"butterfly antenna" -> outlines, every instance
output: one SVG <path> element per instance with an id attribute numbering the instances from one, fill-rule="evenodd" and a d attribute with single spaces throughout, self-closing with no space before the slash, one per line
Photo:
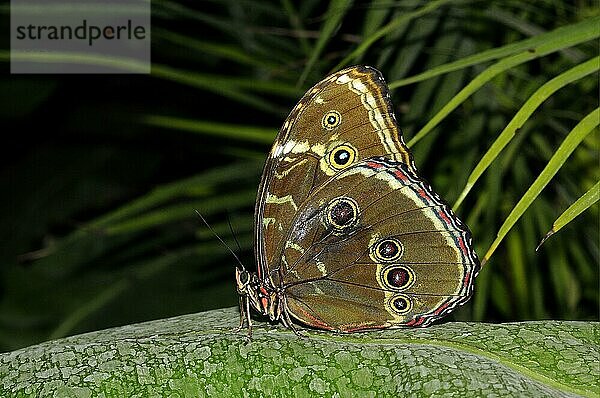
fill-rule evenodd
<path id="1" fill-rule="evenodd" d="M 224 245 L 233 256 L 236 260 L 243 270 L 245 270 L 245 267 L 237 255 L 230 247 L 214 230 L 198 210 L 195 210 L 196 214 L 200 217 L 203 222 L 217 239 Z M 236 241 L 237 243 L 237 238 Z"/>
<path id="2" fill-rule="evenodd" d="M 231 220 L 228 213 L 227 218 L 227 220 L 230 231 L 231 234 L 236 244 L 239 253 L 240 251 L 241 253 L 241 247 L 232 226 Z"/>

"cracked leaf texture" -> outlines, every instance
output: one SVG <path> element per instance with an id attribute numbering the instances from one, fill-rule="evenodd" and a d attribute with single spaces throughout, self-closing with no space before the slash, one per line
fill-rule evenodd
<path id="1" fill-rule="evenodd" d="M 0 397 L 219 397 L 373 397 L 484 396 L 559 397 L 600 395 L 599 324 L 595 322 L 542 321 L 498 324 L 470 323 L 445 323 L 422 329 L 399 329 L 344 335 L 309 330 L 303 338 L 280 326 L 260 323 L 255 327 L 253 339 L 249 342 L 244 331 L 235 334 L 232 330 L 238 322 L 237 308 L 229 308 L 99 331 L 48 342 L 0 355 Z"/>

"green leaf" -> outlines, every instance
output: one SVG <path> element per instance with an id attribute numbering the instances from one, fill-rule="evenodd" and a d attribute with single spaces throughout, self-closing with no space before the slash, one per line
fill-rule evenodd
<path id="1" fill-rule="evenodd" d="M 163 224 L 184 219 L 189 219 L 194 210 L 199 210 L 205 214 L 210 212 L 211 214 L 217 210 L 232 210 L 246 206 L 254 201 L 256 195 L 256 191 L 253 187 L 252 189 L 242 190 L 238 192 L 230 192 L 226 197 L 215 196 L 202 200 L 189 202 L 163 207 L 158 210 L 145 213 L 132 219 L 117 223 L 106 228 L 105 233 L 108 235 L 129 233 L 143 230 Z"/>
<path id="2" fill-rule="evenodd" d="M 150 192 L 92 221 L 88 227 L 90 229 L 104 229 L 124 220 L 139 217 L 143 212 L 147 212 L 152 208 L 161 206 L 170 201 L 183 198 L 201 198 L 209 196 L 219 185 L 236 184 L 250 178 L 258 173 L 263 164 L 256 162 L 245 162 L 241 163 L 235 163 L 225 166 L 215 167 L 204 173 L 167 184 L 156 187 Z"/>
<path id="3" fill-rule="evenodd" d="M 346 397 L 385 396 L 507 396 L 534 397 L 597 396 L 600 392 L 600 371 L 597 365 L 599 324 L 594 322 L 545 321 L 501 324 L 469 323 L 447 323 L 421 329 L 397 329 L 345 335 L 309 330 L 303 338 L 282 327 L 261 323 L 255 326 L 253 340 L 247 341 L 245 330 L 235 334 L 232 330 L 238 322 L 237 308 L 229 308 L 99 331 L 48 342 L 0 355 L 0 394 L 4 397 L 148 397 L 263 396 L 280 397 L 341 396 Z"/>
<path id="4" fill-rule="evenodd" d="M 469 177 L 467 183 L 453 207 L 454 209 L 458 208 L 479 178 L 505 147 L 512 139 L 518 131 L 540 105 L 554 93 L 565 86 L 586 76 L 600 69 L 600 57 L 595 57 L 566 71 L 543 85 L 524 103 L 517 113 L 500 134 L 495 141 L 484 155 Z"/>
<path id="5" fill-rule="evenodd" d="M 558 39 L 554 42 L 545 42 L 536 47 L 503 59 L 489 67 L 475 78 L 466 86 L 434 116 L 427 123 L 409 142 L 407 146 L 411 147 L 424 137 L 445 118 L 476 91 L 499 74 L 526 62 L 548 54 L 580 43 L 600 36 L 600 29 L 589 31 L 581 31 L 576 35 Z M 552 83 L 556 86 L 556 81 Z"/>
<path id="6" fill-rule="evenodd" d="M 284 110 L 260 97 L 246 92 L 240 84 L 240 79 L 233 78 L 228 76 L 217 76 L 209 74 L 194 73 L 177 69 L 164 65 L 152 64 L 152 75 L 182 84 L 208 91 L 213 93 L 250 106 L 256 109 L 269 113 L 279 114 L 285 111 Z M 246 85 L 250 85 L 261 86 L 256 81 L 247 79 Z"/>
<path id="7" fill-rule="evenodd" d="M 298 40 L 302 49 L 303 53 L 308 55 L 310 52 L 310 46 L 306 38 L 300 33 L 305 30 L 300 16 L 297 11 L 295 7 L 290 0 L 282 0 L 281 2 L 282 6 L 286 13 L 288 17 L 290 24 L 294 31 L 298 33 Z"/>
<path id="8" fill-rule="evenodd" d="M 141 121 L 146 124 L 153 126 L 203 134 L 229 139 L 243 140 L 263 144 L 271 144 L 278 129 L 272 128 L 227 124 L 212 121 L 192 120 L 174 117 L 158 115 L 147 115 L 142 117 Z"/>
<path id="9" fill-rule="evenodd" d="M 429 13 L 431 13 L 437 10 L 444 5 L 451 2 L 456 2 L 456 0 L 437 0 L 426 3 L 426 5 L 412 12 L 407 13 L 393 20 L 367 37 L 364 38 L 359 46 L 337 64 L 331 71 L 337 71 L 362 55 L 378 40 L 413 20 Z"/>
<path id="10" fill-rule="evenodd" d="M 482 264 L 487 262 L 499 244 L 517 221 L 561 167 L 580 142 L 600 124 L 600 108 L 597 108 L 578 123 L 568 135 L 544 168 L 538 177 L 532 184 L 515 206 L 500 228 L 496 238 L 488 250 L 483 259 Z"/>
<path id="11" fill-rule="evenodd" d="M 230 193 L 224 198 L 215 193 L 219 186 L 239 186 L 240 183 L 256 176 L 263 164 L 257 162 L 245 162 L 240 164 L 235 163 L 224 167 L 215 167 L 202 174 L 157 187 L 152 191 L 95 219 L 64 237 L 44 251 L 43 257 L 36 261 L 36 267 L 51 272 L 67 273 L 98 255 L 106 252 L 114 244 L 105 242 L 107 238 L 119 236 L 125 239 L 132 236 L 125 233 L 134 233 L 144 229 L 181 219 L 192 219 L 201 224 L 193 210 L 200 210 L 205 217 L 230 206 L 237 208 L 246 201 L 246 206 L 250 206 L 254 203 L 255 188 Z M 164 207 L 172 202 L 177 202 L 168 207 Z"/>
<path id="12" fill-rule="evenodd" d="M 302 86 L 308 75 L 329 41 L 333 36 L 335 31 L 339 26 L 352 2 L 352 0 L 334 0 L 329 3 L 329 7 L 327 11 L 327 15 L 322 26 L 320 34 L 301 75 L 298 81 L 298 86 Z"/>
<path id="13" fill-rule="evenodd" d="M 556 220 L 553 224 L 552 228 L 543 238 L 536 249 L 536 252 L 546 240 L 574 219 L 584 211 L 600 200 L 600 181 L 599 181 L 583 195 L 567 208 Z"/>
<path id="14" fill-rule="evenodd" d="M 204 57 L 211 55 L 229 61 L 238 63 L 249 67 L 253 66 L 273 68 L 278 65 L 274 62 L 250 55 L 238 46 L 222 43 L 216 43 L 208 41 L 199 40 L 189 36 L 178 34 L 174 32 L 159 28 L 155 28 L 152 32 L 153 39 L 163 39 L 171 44 L 175 44 L 187 49 L 195 51 L 199 56 Z"/>
<path id="15" fill-rule="evenodd" d="M 600 35 L 597 28 L 600 23 L 600 17 L 594 17 L 580 22 L 558 28 L 550 32 L 540 34 L 540 35 L 500 47 L 491 49 L 445 64 L 429 69 L 425 72 L 400 80 L 389 83 L 390 89 L 393 89 L 428 79 L 443 74 L 496 59 L 507 57 L 536 47 L 544 43 L 551 43 L 566 37 L 577 37 L 583 33 L 585 35 L 591 35 L 590 39 Z"/>
<path id="16" fill-rule="evenodd" d="M 0 61 L 9 62 L 35 62 L 52 64 L 56 63 L 60 63 L 103 66 L 126 72 L 143 74 L 148 72 L 147 64 L 136 59 L 127 57 L 108 56 L 99 54 L 64 52 L 39 52 L 39 53 L 15 50 L 11 51 L 0 50 Z"/>
<path id="17" fill-rule="evenodd" d="M 205 90 L 213 93 L 250 106 L 268 113 L 281 114 L 286 111 L 263 98 L 249 93 L 243 90 L 252 90 L 260 92 L 283 94 L 287 96 L 297 95 L 297 89 L 281 83 L 260 82 L 254 79 L 242 79 L 180 70 L 166 65 L 154 64 L 150 67 L 152 76 L 158 77 L 185 85 Z M 0 61 L 36 62 L 41 63 L 60 63 L 103 66 L 125 72 L 143 74 L 148 72 L 147 64 L 136 59 L 131 58 L 82 53 L 57 52 L 49 53 L 38 53 L 19 51 L 8 52 L 0 50 Z"/>

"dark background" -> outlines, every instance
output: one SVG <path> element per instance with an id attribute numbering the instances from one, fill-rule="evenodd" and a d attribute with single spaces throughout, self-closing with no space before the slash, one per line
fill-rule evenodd
<path id="1" fill-rule="evenodd" d="M 4 2 L 0 84 L 2 132 L 0 184 L 3 188 L 0 204 L 0 350 L 10 350 L 52 338 L 129 323 L 236 305 L 233 258 L 201 223 L 194 210 L 200 210 L 219 234 L 235 248 L 227 222 L 228 217 L 241 246 L 240 257 L 252 269 L 252 212 L 263 160 L 279 127 L 302 93 L 325 75 L 363 40 L 386 24 L 424 6 L 426 2 L 358 1 L 346 10 L 342 3 L 266 1 L 153 1 L 152 75 L 10 75 L 8 46 L 9 8 Z M 579 146 L 557 175 L 512 230 L 477 279 L 475 298 L 453 316 L 458 320 L 503 321 L 538 319 L 598 319 L 598 205 L 594 205 L 536 251 L 536 246 L 558 216 L 598 180 L 598 130 Z M 353 62 L 376 66 L 390 83 L 474 54 L 599 15 L 594 2 L 452 1 L 394 29 Z M 597 54 L 597 42 L 589 42 L 521 65 L 498 76 L 451 113 L 432 133 L 413 147 L 419 171 L 449 203 L 453 204 L 482 155 L 530 95 L 544 82 Z M 471 226 L 479 256 L 485 254 L 503 221 L 577 122 L 597 106 L 597 73 L 561 89 L 542 105 L 483 176 L 457 212 Z M 392 90 L 396 113 L 408 140 L 459 90 L 492 63 L 486 62 Z M 314 46 L 325 35 L 330 38 L 303 82 L 298 84 Z M 323 26 L 335 17 L 342 17 L 329 37 Z"/>

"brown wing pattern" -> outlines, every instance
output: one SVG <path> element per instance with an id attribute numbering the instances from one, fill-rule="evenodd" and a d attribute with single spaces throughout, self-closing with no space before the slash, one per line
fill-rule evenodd
<path id="1" fill-rule="evenodd" d="M 288 235 L 279 270 L 282 284 L 285 290 L 287 308 L 294 317 L 306 324 L 327 329 L 347 331 L 403 325 L 425 326 L 467 301 L 472 293 L 473 281 L 479 270 L 479 262 L 473 249 L 469 230 L 431 188 L 403 163 L 383 158 L 372 158 L 360 162 L 330 178 L 313 193 L 310 200 L 300 206 Z"/>
<path id="2" fill-rule="evenodd" d="M 266 272 L 278 269 L 283 249 L 286 244 L 285 238 L 299 209 L 315 189 L 325 181 L 351 165 L 373 156 L 383 156 L 406 164 L 410 170 L 414 170 L 414 164 L 395 120 L 387 86 L 380 73 L 375 69 L 363 66 L 355 66 L 329 76 L 317 84 L 306 93 L 290 113 L 278 135 L 266 162 L 257 198 L 255 213 L 255 252 L 260 278 L 276 286 L 279 282 L 278 272 Z"/>

